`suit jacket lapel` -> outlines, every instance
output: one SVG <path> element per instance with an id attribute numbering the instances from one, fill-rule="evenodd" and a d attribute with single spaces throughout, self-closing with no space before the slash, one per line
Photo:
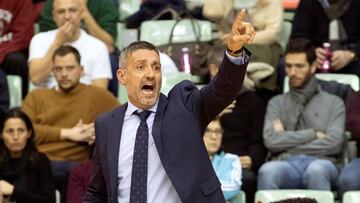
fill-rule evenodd
<path id="1" fill-rule="evenodd" d="M 112 119 L 108 125 L 114 127 L 112 128 L 107 128 L 107 132 L 106 135 L 109 136 L 107 139 L 109 141 L 107 146 L 107 161 L 109 166 L 110 176 L 110 180 L 111 184 L 110 186 L 113 190 L 113 194 L 117 194 L 118 182 L 117 173 L 118 175 L 118 159 L 120 144 L 122 128 L 126 109 L 127 109 L 127 103 L 123 105 L 120 108 L 112 114 Z"/>
<path id="2" fill-rule="evenodd" d="M 152 132 L 153 138 L 154 139 L 157 150 L 161 158 L 162 151 L 161 140 L 161 135 L 160 137 L 161 131 L 161 127 L 163 115 L 165 108 L 167 104 L 167 100 L 165 95 L 161 94 L 159 98 L 159 101 L 155 116 L 153 126 Z"/>

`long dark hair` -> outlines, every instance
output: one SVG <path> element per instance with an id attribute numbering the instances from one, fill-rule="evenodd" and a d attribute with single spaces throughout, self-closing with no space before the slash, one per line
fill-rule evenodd
<path id="1" fill-rule="evenodd" d="M 0 172 L 3 176 L 5 174 L 10 175 L 10 174 L 14 175 L 18 173 L 21 173 L 35 165 L 39 158 L 39 153 L 36 148 L 34 142 L 35 132 L 31 121 L 27 115 L 23 112 L 22 112 L 20 108 L 14 108 L 6 112 L 3 117 L 0 123 L 0 132 L 2 135 L 6 121 L 12 118 L 17 118 L 23 121 L 26 125 L 27 131 L 31 133 L 30 137 L 27 140 L 27 142 L 20 159 L 18 162 L 19 166 L 19 171 L 11 171 L 11 165 L 10 160 L 11 162 L 10 152 L 4 143 L 2 137 L 0 140 Z"/>

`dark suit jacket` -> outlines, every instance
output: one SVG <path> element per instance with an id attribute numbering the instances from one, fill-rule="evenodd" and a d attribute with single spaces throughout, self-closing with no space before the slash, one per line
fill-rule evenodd
<path id="1" fill-rule="evenodd" d="M 225 58 L 217 76 L 206 86 L 199 90 L 190 81 L 184 81 L 175 86 L 169 93 L 168 97 L 160 95 L 158 106 L 153 125 L 153 137 L 163 166 L 182 202 L 197 203 L 216 203 L 225 202 L 221 189 L 221 185 L 213 169 L 206 150 L 202 137 L 207 124 L 228 105 L 234 100 L 241 88 L 246 69 L 246 65 L 235 65 L 225 57 Z M 122 125 L 127 106 L 126 104 L 97 118 L 95 124 L 96 138 L 94 174 L 90 185 L 87 189 L 83 202 L 107 202 L 112 203 L 117 202 L 118 177 L 118 157 Z"/>

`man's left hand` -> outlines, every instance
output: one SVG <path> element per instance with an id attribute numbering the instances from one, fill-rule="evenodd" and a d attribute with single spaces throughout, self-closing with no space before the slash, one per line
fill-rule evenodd
<path id="1" fill-rule="evenodd" d="M 250 23 L 244 22 L 243 21 L 245 14 L 245 9 L 242 9 L 236 19 L 232 26 L 232 29 L 228 38 L 227 44 L 227 48 L 232 51 L 236 51 L 241 49 L 245 44 L 250 44 L 253 40 L 255 36 L 255 31 L 253 27 Z"/>
<path id="2" fill-rule="evenodd" d="M 280 119 L 275 119 L 273 122 L 273 127 L 276 132 L 283 132 L 284 130 L 283 124 L 282 123 Z"/>
<path id="3" fill-rule="evenodd" d="M 333 51 L 331 61 L 331 65 L 334 70 L 338 70 L 343 68 L 350 63 L 353 57 L 353 55 L 350 51 L 344 50 L 336 50 L 338 51 Z"/>

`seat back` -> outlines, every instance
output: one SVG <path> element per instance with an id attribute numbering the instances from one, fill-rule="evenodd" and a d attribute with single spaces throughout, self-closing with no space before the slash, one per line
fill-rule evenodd
<path id="1" fill-rule="evenodd" d="M 129 16 L 133 14 L 139 10 L 142 0 L 123 0 L 119 1 L 119 20 L 122 21 Z"/>
<path id="2" fill-rule="evenodd" d="M 10 102 L 9 108 L 17 107 L 20 107 L 22 104 L 22 80 L 20 76 L 16 75 L 7 75 L 7 81 L 9 90 Z"/>
<path id="3" fill-rule="evenodd" d="M 235 197 L 235 201 L 231 201 L 233 202 L 240 203 L 246 203 L 246 195 L 244 191 L 242 189 L 241 192 Z"/>
<path id="4" fill-rule="evenodd" d="M 119 23 L 118 21 L 117 26 L 117 34 L 116 43 L 115 41 L 116 47 L 120 50 L 124 50 L 122 49 L 126 47 L 131 43 L 137 41 L 138 41 L 138 30 L 136 29 L 127 29 L 124 23 Z"/>
<path id="5" fill-rule="evenodd" d="M 278 42 L 280 45 L 284 53 L 285 50 L 290 37 L 292 28 L 292 23 L 288 21 L 283 21 L 283 25 L 281 30 L 279 34 L 279 37 Z"/>
<path id="6" fill-rule="evenodd" d="M 195 20 L 195 32 L 193 26 L 190 19 L 182 19 L 175 27 L 173 32 L 172 43 L 179 43 L 192 42 L 196 41 L 196 37 L 199 32 L 200 34 L 200 41 L 210 41 L 212 38 L 212 26 L 210 21 L 199 20 Z M 151 21 L 146 21 L 141 24 L 140 31 L 140 40 L 149 42 L 157 46 L 165 45 L 169 43 L 172 29 L 177 21 L 175 20 L 149 20 Z"/>
<path id="7" fill-rule="evenodd" d="M 355 91 L 359 91 L 359 80 L 358 76 L 351 74 L 345 74 L 327 73 L 318 73 L 314 76 L 318 79 L 324 80 L 327 81 L 336 81 L 336 82 L 350 85 Z M 284 88 L 283 92 L 288 92 L 289 90 L 289 78 L 286 76 L 284 80 Z"/>
<path id="8" fill-rule="evenodd" d="M 290 190 L 283 190 L 279 189 L 281 190 L 260 190 L 256 192 L 255 198 L 255 202 L 268 203 L 276 201 L 278 201 L 291 198 L 311 198 L 316 199 L 318 203 L 334 203 L 334 196 L 332 192 L 330 191 L 308 190 Z"/>
<path id="9" fill-rule="evenodd" d="M 346 192 L 343 196 L 343 200 L 342 203 L 356 203 L 360 202 L 360 191 L 350 191 Z"/>

